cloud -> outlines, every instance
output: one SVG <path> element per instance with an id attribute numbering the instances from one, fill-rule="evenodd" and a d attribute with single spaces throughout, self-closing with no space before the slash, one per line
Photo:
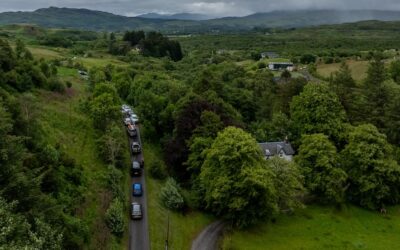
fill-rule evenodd
<path id="1" fill-rule="evenodd" d="M 392 10 L 400 10 L 400 0 L 199 0 L 117 0 L 0 0 L 0 11 L 33 10 L 40 8 L 52 6 L 63 7 L 86 8 L 99 10 L 126 15 L 133 15 L 151 12 L 168 13 L 189 12 L 220 16 L 233 15 L 245 15 L 256 12 L 266 12 L 276 10 L 318 9 L 369 9 Z"/>

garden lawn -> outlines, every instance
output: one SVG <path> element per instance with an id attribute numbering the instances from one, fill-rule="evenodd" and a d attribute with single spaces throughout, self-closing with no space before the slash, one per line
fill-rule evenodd
<path id="1" fill-rule="evenodd" d="M 296 215 L 283 215 L 278 217 L 275 223 L 264 223 L 247 230 L 241 231 L 235 231 L 226 235 L 222 244 L 224 250 L 258 250 L 305 249 L 309 250 L 318 249 L 363 249 L 377 250 L 400 249 L 400 207 L 389 208 L 387 216 L 379 213 L 352 206 L 348 206 L 340 211 L 328 207 L 312 206 L 294 213 Z"/>

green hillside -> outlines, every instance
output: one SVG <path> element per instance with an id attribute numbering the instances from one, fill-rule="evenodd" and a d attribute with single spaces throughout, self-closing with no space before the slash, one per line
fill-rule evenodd
<path id="1" fill-rule="evenodd" d="M 41 9 L 31 12 L 10 12 L 0 13 L 0 24 L 7 24 L 24 23 L 35 24 L 46 27 L 68 28 L 113 31 L 133 29 L 154 30 L 158 30 L 170 33 L 202 33 L 214 32 L 212 33 L 247 31 L 257 28 L 282 28 L 311 26 L 325 24 L 335 24 L 347 22 L 354 22 L 364 20 L 380 20 L 385 21 L 400 20 L 400 12 L 396 11 L 362 11 L 364 10 L 350 11 L 318 10 L 302 11 L 278 11 L 266 13 L 259 13 L 243 17 L 230 17 L 200 21 L 155 19 L 135 17 L 129 17 L 117 15 L 105 12 L 83 9 L 61 8 L 52 7 Z"/>

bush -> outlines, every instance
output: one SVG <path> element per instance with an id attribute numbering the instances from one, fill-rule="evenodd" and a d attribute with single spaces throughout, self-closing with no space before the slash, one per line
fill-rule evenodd
<path id="1" fill-rule="evenodd" d="M 71 88 L 72 87 L 72 83 L 69 81 L 67 81 L 66 84 L 67 88 Z"/>
<path id="2" fill-rule="evenodd" d="M 266 63 L 262 62 L 259 62 L 257 65 L 258 69 L 261 69 L 266 68 L 267 64 L 266 66 Z"/>
<path id="3" fill-rule="evenodd" d="M 48 82 L 49 90 L 60 93 L 65 93 L 65 87 L 64 83 L 60 80 L 56 78 L 50 78 Z"/>
<path id="4" fill-rule="evenodd" d="M 110 206 L 106 212 L 105 218 L 106 222 L 107 225 L 113 234 L 119 237 L 122 237 L 125 227 L 124 215 L 124 211 L 122 202 L 118 199 L 114 199 L 110 205 Z"/>
<path id="5" fill-rule="evenodd" d="M 107 182 L 108 187 L 111 191 L 113 196 L 113 198 L 117 198 L 122 201 L 124 200 L 124 193 L 122 190 L 121 184 L 123 179 L 123 175 L 121 171 L 113 166 L 111 165 L 108 166 Z"/>
<path id="6" fill-rule="evenodd" d="M 181 210 L 185 207 L 185 202 L 183 197 L 180 191 L 180 187 L 179 186 L 173 178 L 169 178 L 166 182 L 164 187 L 161 190 L 160 197 L 163 204 L 166 207 L 173 210 Z"/>
<path id="7" fill-rule="evenodd" d="M 153 160 L 149 166 L 149 171 L 151 176 L 155 179 L 164 180 L 167 176 L 166 168 L 164 162 L 161 161 L 161 160 L 155 159 L 157 160 Z"/>

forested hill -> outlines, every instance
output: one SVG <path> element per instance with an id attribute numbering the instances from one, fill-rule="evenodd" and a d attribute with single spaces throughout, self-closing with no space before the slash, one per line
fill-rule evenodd
<path id="1" fill-rule="evenodd" d="M 353 22 L 365 20 L 378 20 L 387 21 L 400 20 L 400 12 L 396 11 L 375 11 L 359 10 L 349 11 L 327 10 L 289 11 L 278 11 L 266 13 L 259 13 L 243 17 L 230 17 L 200 21 L 186 20 L 171 20 L 121 16 L 105 12 L 82 9 L 60 8 L 51 7 L 49 8 L 41 9 L 31 12 L 10 12 L 0 13 L 0 24 L 30 23 L 46 27 L 69 28 L 73 28 L 93 30 L 106 30 L 110 31 L 134 29 L 153 30 L 157 30 L 170 33 L 188 33 L 211 32 L 232 32 L 253 30 L 255 27 L 270 28 L 279 27 L 283 28 L 311 26 L 325 24 L 336 24 L 348 22 Z"/>

